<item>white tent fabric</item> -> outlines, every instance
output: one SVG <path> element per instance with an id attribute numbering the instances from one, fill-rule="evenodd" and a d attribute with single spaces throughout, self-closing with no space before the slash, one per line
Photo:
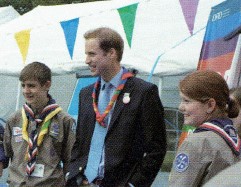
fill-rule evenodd
<path id="1" fill-rule="evenodd" d="M 126 39 L 125 32 L 117 8 L 123 7 L 139 2 L 136 14 L 132 39 L 132 46 L 129 48 L 127 40 L 125 40 L 125 52 L 122 63 L 128 67 L 133 67 L 146 74 L 150 73 L 159 55 L 166 54 L 178 43 L 187 38 L 194 40 L 186 48 L 193 48 L 193 53 L 178 53 L 171 55 L 162 62 L 162 57 L 157 64 L 154 74 L 161 76 L 166 75 L 173 75 L 193 70 L 197 63 L 198 54 L 201 48 L 203 34 L 195 34 L 191 37 L 183 15 L 179 0 L 164 1 L 156 0 L 147 0 L 139 1 L 135 0 L 115 1 L 100 1 L 96 2 L 53 6 L 39 6 L 32 11 L 9 23 L 0 28 L 0 44 L 4 43 L 4 45 L 0 45 L 0 64 L 1 66 L 0 73 L 8 75 L 17 75 L 24 65 L 33 61 L 41 61 L 49 65 L 55 74 L 61 74 L 74 72 L 78 70 L 87 68 L 84 62 L 85 59 L 83 33 L 92 28 L 103 26 L 108 26 L 115 29 Z M 64 34 L 59 21 L 67 21 L 75 18 L 79 18 L 79 22 L 74 50 L 72 60 L 68 51 Z M 222 0 L 216 0 L 212 1 L 206 0 L 200 0 L 195 22 L 194 33 L 205 27 L 212 6 L 220 2 Z M 16 33 L 27 29 L 31 30 L 28 52 L 26 58 L 26 62 L 23 62 L 22 55 L 14 37 Z M 187 57 L 191 58 L 186 61 Z M 196 40 L 191 38 L 198 38 Z"/>
<path id="2" fill-rule="evenodd" d="M 7 6 L 5 7 L 0 7 L 0 28 L 1 26 L 1 25 L 10 21 L 20 16 L 20 14 L 11 6 Z"/>
<path id="3" fill-rule="evenodd" d="M 4 75 L 0 75 L 0 83 L 1 87 L 0 96 L 0 118 L 5 118 L 5 114 L 7 114 L 15 109 L 15 103 L 14 98 L 10 98 L 9 95 L 9 93 L 15 93 L 15 97 L 16 99 L 17 83 L 14 77 L 9 77 L 8 81 L 12 84 L 11 85 L 10 87 L 7 87 L 8 83 L 7 83 Z M 10 21 L 15 19 L 21 15 L 11 6 L 7 6 L 5 7 L 0 7 L 0 27 Z M 1 69 L 1 65 L 0 67 Z"/>
<path id="4" fill-rule="evenodd" d="M 53 24 L 59 23 L 60 21 L 73 19 L 74 18 L 86 16 L 90 16 L 94 14 L 99 14 L 105 11 L 114 9 L 133 3 L 138 2 L 138 0 L 124 0 L 114 3 L 114 1 L 101 1 L 91 2 L 72 4 L 57 5 L 49 6 L 38 6 L 32 10 L 26 13 L 19 18 L 7 23 L 4 27 L 0 27 L 0 33 L 15 33 L 22 30 L 29 29 L 36 29 Z M 11 30 L 8 29 L 11 28 Z"/>
<path id="5" fill-rule="evenodd" d="M 53 53 L 54 48 L 59 53 L 50 58 L 53 59 L 61 59 L 60 64 L 56 64 L 54 67 L 48 64 L 54 72 L 58 72 L 58 74 L 64 73 L 64 75 L 54 76 L 52 81 L 53 83 L 50 92 L 54 97 L 60 106 L 66 111 L 72 96 L 76 81 L 75 74 L 71 74 L 72 70 L 67 69 L 70 67 L 64 65 L 63 61 L 63 55 L 60 53 L 68 54 L 66 45 L 62 31 L 60 32 L 59 22 L 66 19 L 67 20 L 82 16 L 91 16 L 91 14 L 97 13 L 101 14 L 101 12 L 118 8 L 124 3 L 128 4 L 126 0 L 118 3 L 121 5 L 111 3 L 107 1 L 103 2 L 97 2 L 76 4 L 52 6 L 39 6 L 33 10 L 23 15 L 17 19 L 0 26 L 0 39 L 2 44 L 1 47 L 4 50 L 0 52 L 0 56 L 2 55 L 5 60 L 0 62 L 0 72 L 1 76 L 0 81 L 1 86 L 0 103 L 0 118 L 6 119 L 23 104 L 24 100 L 20 90 L 20 86 L 17 75 L 24 65 L 22 61 L 22 58 L 14 37 L 14 33 L 27 29 L 33 29 L 31 36 L 31 45 L 29 51 L 35 51 L 33 60 L 36 61 L 38 60 L 47 63 L 52 60 L 45 60 L 50 50 L 50 57 Z M 46 36 L 41 38 L 42 30 Z M 60 39 L 58 33 L 61 32 L 62 40 Z M 37 45 L 36 51 L 32 48 Z M 36 34 L 36 40 L 32 40 Z M 59 38 L 62 45 L 58 42 Z M 69 56 L 68 59 L 68 63 L 70 63 Z M 42 57 L 43 53 L 47 54 Z M 61 71 L 57 71 L 59 67 Z M 43 40 L 46 42 L 42 44 Z M 37 58 L 39 55 L 41 59 Z M 54 33 L 55 29 L 57 34 Z M 52 30 L 48 28 L 54 28 Z M 79 67 L 79 64 L 75 65 Z"/>
<path id="6" fill-rule="evenodd" d="M 21 95 L 17 76 L 23 67 L 27 64 L 33 61 L 40 61 L 46 63 L 52 70 L 55 75 L 53 79 L 52 88 L 50 92 L 64 110 L 67 110 L 76 82 L 75 72 L 88 69 L 84 61 L 85 60 L 83 35 L 87 30 L 101 26 L 107 26 L 115 29 L 121 34 L 125 41 L 125 49 L 122 64 L 127 67 L 139 69 L 140 75 L 149 75 L 152 70 L 154 75 L 160 77 L 170 75 L 176 75 L 185 73 L 191 71 L 197 67 L 198 60 L 206 25 L 211 8 L 223 0 L 199 0 L 198 8 L 197 12 L 192 36 L 191 36 L 185 21 L 179 0 L 113 0 L 111 1 L 100 1 L 96 2 L 53 6 L 40 6 L 12 21 L 0 26 L 0 74 L 5 77 L 1 81 L 2 89 L 2 94 L 0 94 L 0 117 L 6 118 L 14 111 L 19 108 L 24 101 Z M 117 9 L 123 7 L 134 4 L 138 3 L 135 19 L 131 47 L 128 44 L 123 24 Z M 79 17 L 79 26 L 78 24 L 72 59 L 70 56 L 66 42 L 66 39 L 62 28 L 59 22 L 71 20 Z M 25 62 L 22 53 L 16 41 L 15 34 L 29 29 L 30 36 L 29 44 Z M 156 67 L 153 68 L 156 62 Z"/>
<path id="7" fill-rule="evenodd" d="M 177 22 L 176 19 L 177 17 L 181 19 L 182 17 L 181 13 L 175 9 L 171 9 L 175 4 L 167 5 L 171 7 L 167 8 L 167 12 L 165 15 L 169 14 L 172 17 L 168 17 L 169 23 L 170 28 L 165 32 L 167 35 L 163 37 L 161 42 L 165 42 L 169 43 L 167 47 L 161 48 L 158 54 L 160 58 L 158 60 L 155 68 L 153 74 L 160 77 L 172 75 L 176 75 L 183 74 L 190 72 L 197 69 L 197 65 L 198 63 L 205 31 L 209 16 L 212 7 L 222 2 L 224 0 L 205 1 L 207 0 L 199 0 L 193 33 L 191 36 L 185 29 L 185 22 L 178 20 Z M 173 40 L 171 39 L 176 35 L 180 35 L 182 36 Z M 153 69 L 146 67 L 145 69 L 149 72 Z M 174 41 L 170 44 L 169 41 Z M 157 60 L 157 57 L 152 63 Z M 169 1 L 173 3 L 173 1 Z"/>
<path id="8" fill-rule="evenodd" d="M 0 62 L 1 68 L 0 73 L 7 75 L 17 75 L 24 65 L 28 63 L 34 61 L 41 61 L 49 65 L 55 74 L 59 74 L 70 73 L 85 67 L 83 55 L 83 50 L 81 55 L 81 59 L 75 59 L 71 60 L 69 56 L 63 32 L 60 25 L 60 21 L 63 21 L 76 18 L 80 18 L 82 23 L 82 18 L 92 17 L 93 26 L 97 27 L 100 19 L 107 20 L 106 24 L 110 24 L 108 22 L 115 23 L 117 19 L 110 17 L 117 8 L 137 2 L 136 0 L 125 0 L 123 1 L 119 1 L 114 3 L 110 1 L 102 1 L 87 3 L 74 4 L 50 6 L 39 6 L 28 13 L 15 20 L 6 24 L 2 27 L 0 27 L 0 44 L 4 42 L 5 46 L 0 45 Z M 31 29 L 31 36 L 28 56 L 27 58 L 27 62 L 24 64 L 22 58 L 19 48 L 13 35 L 19 31 Z M 88 30 L 91 23 L 88 22 L 84 27 L 85 27 L 84 31 Z M 121 26 L 120 20 L 118 23 L 120 28 Z M 109 18 L 106 19 L 104 14 Z M 80 36 L 81 40 L 82 36 Z"/>

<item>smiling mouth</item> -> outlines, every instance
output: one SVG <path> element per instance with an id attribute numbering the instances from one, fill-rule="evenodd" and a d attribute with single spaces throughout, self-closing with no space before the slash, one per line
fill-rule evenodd
<path id="1" fill-rule="evenodd" d="M 96 66 L 89 66 L 90 71 L 92 72 L 96 70 Z"/>
<path id="2" fill-rule="evenodd" d="M 25 94 L 25 98 L 29 100 L 33 99 L 33 96 L 26 96 Z"/>

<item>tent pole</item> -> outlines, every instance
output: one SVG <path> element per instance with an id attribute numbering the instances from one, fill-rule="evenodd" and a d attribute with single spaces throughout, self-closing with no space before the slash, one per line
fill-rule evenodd
<path id="1" fill-rule="evenodd" d="M 18 85 L 17 95 L 16 102 L 16 106 L 15 111 L 17 111 L 19 109 L 20 99 L 21 86 L 21 82 L 19 80 Z"/>

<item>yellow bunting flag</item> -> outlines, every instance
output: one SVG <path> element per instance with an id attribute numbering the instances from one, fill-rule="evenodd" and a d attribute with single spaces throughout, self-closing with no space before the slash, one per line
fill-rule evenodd
<path id="1" fill-rule="evenodd" d="M 21 53 L 23 60 L 24 65 L 25 63 L 28 52 L 29 47 L 30 35 L 30 31 L 32 30 L 23 30 L 25 31 L 21 31 L 17 33 L 15 33 L 15 38 Z"/>

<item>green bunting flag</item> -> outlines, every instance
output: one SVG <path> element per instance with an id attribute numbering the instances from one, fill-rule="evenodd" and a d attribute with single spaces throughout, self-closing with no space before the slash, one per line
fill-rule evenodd
<path id="1" fill-rule="evenodd" d="M 134 27 L 136 12 L 138 4 L 137 2 L 136 4 L 135 4 L 120 8 L 118 10 L 122 23 L 124 27 L 124 29 L 129 46 L 130 47 L 131 47 L 133 31 Z"/>

